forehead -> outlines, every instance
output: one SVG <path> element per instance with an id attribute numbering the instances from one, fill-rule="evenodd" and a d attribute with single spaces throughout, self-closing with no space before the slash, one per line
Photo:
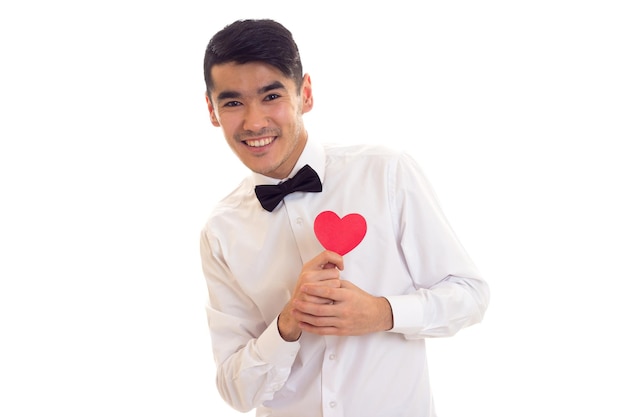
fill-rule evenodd
<path id="1" fill-rule="evenodd" d="M 218 95 L 224 91 L 235 92 L 241 95 L 254 95 L 261 94 L 263 89 L 271 85 L 281 84 L 290 90 L 295 88 L 295 83 L 291 78 L 287 77 L 277 68 L 267 64 L 259 62 L 252 62 L 243 64 L 233 63 L 226 63 L 213 66 L 211 70 L 211 76 L 214 84 L 213 95 Z"/>

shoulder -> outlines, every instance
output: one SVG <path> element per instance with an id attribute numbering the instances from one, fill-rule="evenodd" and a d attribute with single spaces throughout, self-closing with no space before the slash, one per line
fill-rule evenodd
<path id="1" fill-rule="evenodd" d="M 331 166 L 335 164 L 346 166 L 363 165 L 370 169 L 376 169 L 395 170 L 398 166 L 409 165 L 407 166 L 417 167 L 417 163 L 413 156 L 405 150 L 384 145 L 363 144 L 361 145 L 346 145 L 326 144 L 325 147 L 327 165 Z"/>
<path id="2" fill-rule="evenodd" d="M 205 229 L 214 229 L 224 227 L 228 227 L 232 225 L 240 224 L 241 218 L 247 215 L 251 209 L 256 208 L 257 204 L 256 196 L 254 192 L 254 183 L 252 177 L 248 176 L 241 181 L 233 190 L 215 204 L 212 209 L 206 222 Z"/>
<path id="3" fill-rule="evenodd" d="M 402 150 L 383 145 L 367 144 L 353 144 L 349 145 L 333 144 L 325 144 L 324 146 L 327 156 L 331 158 L 394 158 L 404 153 Z"/>
<path id="4" fill-rule="evenodd" d="M 396 162 L 408 154 L 403 150 L 384 145 L 369 144 L 351 145 L 325 144 L 324 148 L 326 152 L 326 157 L 328 162 L 340 161 L 347 162 L 363 162 L 367 163 L 380 162 Z"/>

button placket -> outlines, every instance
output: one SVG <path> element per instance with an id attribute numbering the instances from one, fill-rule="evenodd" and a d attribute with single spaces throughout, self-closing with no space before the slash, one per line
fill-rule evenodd
<path id="1" fill-rule="evenodd" d="M 303 263 L 307 262 L 320 253 L 319 244 L 316 239 L 313 230 L 312 220 L 309 220 L 309 215 L 306 210 L 307 207 L 303 205 L 304 203 L 297 200 L 292 201 L 285 199 L 284 204 L 290 222 L 291 230 L 295 240 Z"/>
<path id="2" fill-rule="evenodd" d="M 325 417 L 332 416 L 342 416 L 343 409 L 337 396 L 340 388 L 339 384 L 342 379 L 338 373 L 340 370 L 338 366 L 336 350 L 336 337 L 332 336 L 325 336 L 326 348 L 324 354 L 324 359 L 322 363 L 322 390 L 323 414 Z"/>

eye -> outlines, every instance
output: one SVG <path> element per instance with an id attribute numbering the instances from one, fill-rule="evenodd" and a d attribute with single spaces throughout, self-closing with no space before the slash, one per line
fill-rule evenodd
<path id="1" fill-rule="evenodd" d="M 233 107 L 240 106 L 241 104 L 240 102 L 236 101 L 230 101 L 223 104 L 224 107 Z"/>
<path id="2" fill-rule="evenodd" d="M 267 101 L 271 101 L 276 99 L 280 97 L 280 95 L 272 93 L 272 94 L 267 95 L 264 100 Z"/>

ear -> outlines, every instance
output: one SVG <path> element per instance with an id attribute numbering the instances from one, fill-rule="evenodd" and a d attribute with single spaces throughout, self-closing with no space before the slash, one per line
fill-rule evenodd
<path id="1" fill-rule="evenodd" d="M 208 94 L 205 93 L 205 97 L 210 115 L 210 119 L 212 124 L 216 127 L 220 127 L 220 124 L 218 120 L 217 116 L 215 112 L 215 109 Z"/>
<path id="2" fill-rule="evenodd" d="M 309 74 L 304 74 L 301 90 L 302 106 L 302 113 L 309 112 L 313 107 L 313 101 L 314 103 L 312 91 L 311 79 Z"/>

